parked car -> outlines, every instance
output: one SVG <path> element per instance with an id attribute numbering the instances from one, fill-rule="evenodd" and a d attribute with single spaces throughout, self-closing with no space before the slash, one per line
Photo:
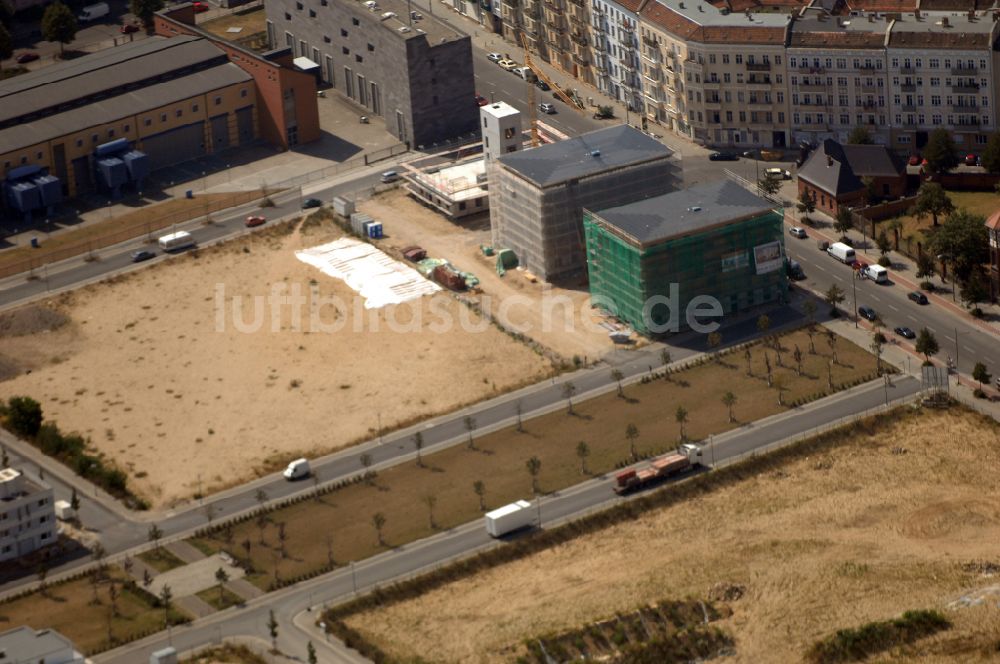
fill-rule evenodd
<path id="1" fill-rule="evenodd" d="M 538 105 L 539 112 L 540 111 L 547 114 L 553 114 L 557 112 L 553 104 L 547 102 L 543 102 Z"/>
<path id="2" fill-rule="evenodd" d="M 790 171 L 775 167 L 765 169 L 765 174 L 766 176 L 781 180 L 790 180 L 792 176 L 791 175 Z"/>
<path id="3" fill-rule="evenodd" d="M 476 104 L 481 107 L 489 104 L 488 99 L 481 95 L 477 94 L 475 97 Z"/>
<path id="4" fill-rule="evenodd" d="M 492 52 L 487 55 L 488 60 L 492 62 L 497 63 L 504 59 L 501 53 Z"/>
<path id="5" fill-rule="evenodd" d="M 18 55 L 14 60 L 19 64 L 25 64 L 39 59 L 39 55 L 37 53 L 28 51 L 29 52 L 24 52 Z"/>
<path id="6" fill-rule="evenodd" d="M 133 263 L 141 262 L 152 259 L 156 256 L 155 252 L 148 250 L 139 250 L 131 254 L 131 259 Z"/>
<path id="7" fill-rule="evenodd" d="M 257 215 L 253 215 L 247 217 L 245 221 L 245 227 L 254 227 L 262 225 L 266 223 L 266 218 L 262 216 Z"/>
<path id="8" fill-rule="evenodd" d="M 207 3 L 202 2 L 198 1 L 192 2 L 193 9 L 195 13 L 201 13 L 209 11 L 210 8 Z"/>
<path id="9" fill-rule="evenodd" d="M 877 314 L 873 308 L 865 306 L 858 307 L 858 314 L 862 317 L 870 321 L 874 321 L 878 318 Z"/>
<path id="10" fill-rule="evenodd" d="M 544 80 L 539 79 L 534 83 L 539 89 L 543 91 L 548 91 L 552 89 Z"/>
<path id="11" fill-rule="evenodd" d="M 746 158 L 757 158 L 757 153 L 753 150 L 747 150 L 742 152 L 742 156 Z"/>
<path id="12" fill-rule="evenodd" d="M 868 266 L 868 264 L 862 261 L 854 260 L 851 264 L 852 269 L 856 271 L 863 272 Z"/>
<path id="13" fill-rule="evenodd" d="M 907 297 L 911 300 L 921 305 L 925 305 L 929 303 L 928 299 L 924 293 L 917 291 L 913 291 L 908 293 Z"/>
<path id="14" fill-rule="evenodd" d="M 894 332 L 898 335 L 907 339 L 913 339 L 917 336 L 914 331 L 908 327 L 902 326 L 894 328 Z"/>
<path id="15" fill-rule="evenodd" d="M 964 159 L 965 165 L 970 166 L 977 166 L 979 163 L 979 158 L 974 154 L 967 154 Z"/>
<path id="16" fill-rule="evenodd" d="M 740 156 L 734 153 L 726 152 L 714 152 L 709 154 L 709 161 L 738 161 Z"/>
<path id="17" fill-rule="evenodd" d="M 314 198 L 309 198 L 304 200 L 302 204 L 303 209 L 313 208 L 317 208 L 322 206 L 322 201 L 318 199 Z"/>
<path id="18" fill-rule="evenodd" d="M 137 32 L 140 30 L 140 26 L 135 23 L 124 23 L 120 28 L 120 32 L 123 34 L 129 34 Z"/>
<path id="19" fill-rule="evenodd" d="M 807 237 L 807 233 L 804 228 L 798 227 L 797 226 L 789 228 L 789 235 L 802 239 Z"/>
<path id="20" fill-rule="evenodd" d="M 506 71 L 512 71 L 520 65 L 516 61 L 508 59 L 502 59 L 497 64 Z"/>
<path id="21" fill-rule="evenodd" d="M 910 166 L 919 166 L 921 163 L 921 154 L 914 154 L 909 157 L 908 164 Z"/>

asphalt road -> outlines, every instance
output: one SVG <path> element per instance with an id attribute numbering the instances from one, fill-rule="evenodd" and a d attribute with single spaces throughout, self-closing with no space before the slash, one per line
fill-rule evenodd
<path id="1" fill-rule="evenodd" d="M 893 274 L 899 274 L 914 282 L 919 281 L 913 274 L 890 268 L 890 283 L 877 284 L 867 279 L 855 280 L 851 267 L 832 258 L 818 248 L 816 237 L 798 239 L 786 235 L 786 246 L 789 257 L 801 263 L 808 278 L 798 284 L 824 294 L 834 282 L 845 292 L 846 298 L 840 308 L 851 313 L 855 308 L 855 292 L 858 307 L 871 306 L 884 322 L 886 336 L 912 346 L 915 340 L 906 340 L 892 332 L 898 326 L 908 327 L 918 334 L 922 327 L 927 327 L 937 338 L 941 349 L 936 358 L 943 361 L 950 356 L 956 360 L 959 371 L 970 376 L 976 362 L 983 362 L 993 375 L 1000 375 L 1000 344 L 997 337 L 964 317 L 932 301 L 929 305 L 920 305 L 906 298 L 911 289 L 904 284 L 891 282 Z M 867 259 L 859 252 L 860 260 L 873 263 L 874 257 L 870 253 Z M 854 244 L 859 249 L 863 239 L 859 236 Z"/>
<path id="2" fill-rule="evenodd" d="M 182 627 L 92 658 L 101 664 L 124 664 L 146 660 L 151 652 L 170 644 L 182 651 L 231 636 L 267 634 L 268 610 L 273 609 L 282 626 L 279 630 L 279 647 L 292 657 L 304 657 L 306 637 L 292 625 L 295 617 L 312 606 L 335 603 L 350 597 L 353 593 L 396 580 L 499 543 L 487 535 L 481 521 L 477 520 L 433 537 L 401 547 L 324 576 L 266 596 L 242 609 L 231 609 Z M 884 404 L 887 397 L 881 384 L 865 386 L 801 408 L 799 414 L 750 425 L 721 438 L 713 445 L 715 461 L 720 462 L 786 438 L 806 434 L 821 426 Z M 607 474 L 545 497 L 538 506 L 543 528 L 623 500 L 612 493 L 613 474 Z M 911 377 L 901 377 L 889 391 L 888 400 L 906 399 L 919 391 L 919 382 Z M 344 661 L 328 651 L 324 661 Z"/>

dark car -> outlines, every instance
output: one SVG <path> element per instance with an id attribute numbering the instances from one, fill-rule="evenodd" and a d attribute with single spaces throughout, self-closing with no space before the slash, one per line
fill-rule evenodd
<path id="1" fill-rule="evenodd" d="M 905 326 L 901 326 L 894 328 L 894 332 L 898 335 L 907 339 L 912 339 L 916 338 L 916 334 L 913 330 Z"/>
<path id="2" fill-rule="evenodd" d="M 129 34 L 134 33 L 139 31 L 140 29 L 139 25 L 135 23 L 125 23 L 120 28 L 120 33 L 125 34 Z"/>
<path id="3" fill-rule="evenodd" d="M 979 158 L 974 154 L 969 154 L 965 155 L 964 161 L 965 165 L 970 166 L 975 166 L 979 165 Z"/>
<path id="4" fill-rule="evenodd" d="M 870 321 L 875 321 L 878 317 L 876 312 L 871 307 L 863 306 L 858 308 L 859 315 L 866 319 Z"/>
<path id="5" fill-rule="evenodd" d="M 133 263 L 141 262 L 152 259 L 156 256 L 155 252 L 148 250 L 140 250 L 131 254 L 131 259 Z"/>
<path id="6" fill-rule="evenodd" d="M 313 208 L 317 208 L 322 206 L 322 201 L 318 199 L 314 198 L 309 198 L 304 200 L 302 204 L 303 209 Z"/>
<path id="7" fill-rule="evenodd" d="M 34 52 L 23 52 L 16 57 L 15 60 L 18 64 L 25 64 L 39 59 L 39 55 Z"/>
<path id="8" fill-rule="evenodd" d="M 207 3 L 196 1 L 191 4 L 195 13 L 201 13 L 209 11 L 210 8 Z"/>
<path id="9" fill-rule="evenodd" d="M 540 90 L 544 91 L 548 91 L 552 88 L 544 81 L 539 79 L 534 83 Z"/>
<path id="10" fill-rule="evenodd" d="M 734 153 L 724 152 L 713 152 L 708 157 L 710 161 L 738 161 L 740 156 Z"/>
<path id="11" fill-rule="evenodd" d="M 909 157 L 908 164 L 910 166 L 920 166 L 922 158 L 919 154 L 914 154 Z"/>
<path id="12" fill-rule="evenodd" d="M 911 300 L 919 304 L 924 305 L 929 303 L 928 299 L 924 293 L 917 291 L 909 292 L 907 297 Z"/>
<path id="13" fill-rule="evenodd" d="M 245 227 L 254 227 L 264 225 L 267 221 L 265 217 L 257 215 L 249 216 L 245 219 Z"/>
<path id="14" fill-rule="evenodd" d="M 489 104 L 489 101 L 484 96 L 476 94 L 475 98 L 476 104 L 481 107 Z"/>

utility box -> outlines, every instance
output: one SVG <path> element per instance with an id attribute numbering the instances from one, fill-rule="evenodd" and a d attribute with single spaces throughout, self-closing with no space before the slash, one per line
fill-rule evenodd
<path id="1" fill-rule="evenodd" d="M 355 211 L 355 206 L 354 201 L 343 197 L 333 197 L 333 207 L 335 212 L 342 217 L 350 217 Z"/>
<path id="2" fill-rule="evenodd" d="M 178 661 L 176 649 L 173 647 L 167 647 L 154 652 L 150 655 L 149 664 L 177 664 Z"/>
<path id="3" fill-rule="evenodd" d="M 64 521 L 72 519 L 76 517 L 76 513 L 69 501 L 59 500 L 54 503 L 55 514 L 57 518 Z"/>

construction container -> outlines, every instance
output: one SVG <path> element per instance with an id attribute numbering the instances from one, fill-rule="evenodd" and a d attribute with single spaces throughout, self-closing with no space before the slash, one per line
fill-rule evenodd
<path id="1" fill-rule="evenodd" d="M 366 234 L 368 238 L 375 239 L 383 238 L 383 227 L 382 222 L 374 222 L 366 223 Z"/>
<path id="2" fill-rule="evenodd" d="M 404 258 L 412 262 L 417 262 L 426 258 L 426 250 L 418 246 L 413 245 L 404 248 L 402 251 Z"/>
<path id="3" fill-rule="evenodd" d="M 333 197 L 333 210 L 339 215 L 346 218 L 354 214 L 355 210 L 355 205 L 353 201 L 343 197 Z"/>
<path id="4" fill-rule="evenodd" d="M 532 505 L 526 501 L 520 500 L 487 513 L 485 517 L 486 532 L 493 537 L 500 537 L 506 534 L 535 524 L 536 511 L 532 509 Z"/>
<path id="5" fill-rule="evenodd" d="M 437 265 L 431 274 L 433 280 L 444 287 L 454 291 L 464 291 L 467 286 L 465 277 L 456 271 L 449 265 Z"/>
<path id="6" fill-rule="evenodd" d="M 357 212 L 350 214 L 351 227 L 354 233 L 364 236 L 364 227 L 365 223 L 374 221 L 370 215 L 364 213 Z"/>

